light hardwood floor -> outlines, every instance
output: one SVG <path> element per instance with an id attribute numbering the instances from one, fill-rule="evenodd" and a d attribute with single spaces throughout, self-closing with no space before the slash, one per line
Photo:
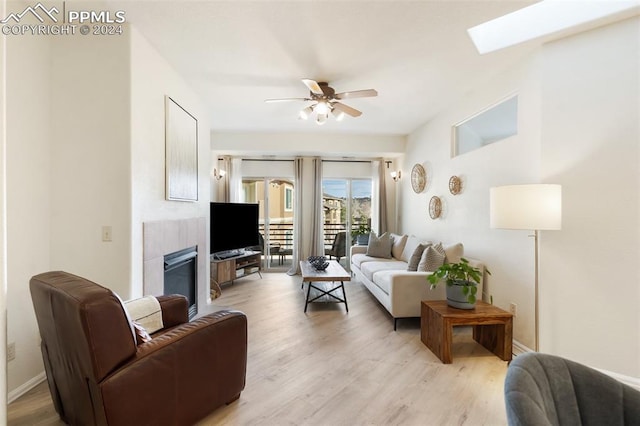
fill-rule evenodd
<path id="1" fill-rule="evenodd" d="M 304 295 L 300 287 L 300 278 L 277 273 L 265 273 L 263 279 L 253 276 L 238 280 L 231 286 L 223 286 L 222 295 L 215 303 L 244 311 L 248 318 L 248 359 L 246 387 L 238 401 L 217 410 L 201 421 L 202 425 L 506 425 L 503 385 L 507 364 L 472 340 L 470 329 L 457 328 L 454 335 L 453 364 L 445 365 L 421 342 L 419 319 L 398 321 L 398 330 L 394 333 L 392 319 L 363 286 L 355 281 L 346 284 L 350 312 L 346 313 L 343 304 L 312 304 L 304 315 Z M 61 425 L 53 409 L 46 384 L 42 384 L 9 406 L 9 425 Z"/>

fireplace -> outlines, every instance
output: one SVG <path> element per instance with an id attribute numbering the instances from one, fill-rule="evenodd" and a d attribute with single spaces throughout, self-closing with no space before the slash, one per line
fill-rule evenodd
<path id="1" fill-rule="evenodd" d="M 207 228 L 210 221 L 205 217 L 183 219 L 151 221 L 143 223 L 143 294 L 157 296 L 169 293 L 164 287 L 165 265 L 165 256 L 170 256 L 175 253 L 197 252 L 195 263 L 196 268 L 195 277 L 196 283 L 194 297 L 190 297 L 186 291 L 176 289 L 170 292 L 185 294 L 191 304 L 195 303 L 191 313 L 197 311 L 202 312 L 203 307 L 209 303 L 209 259 L 206 239 L 208 234 Z"/>
<path id="2" fill-rule="evenodd" d="M 197 246 L 195 246 L 164 255 L 164 294 L 181 294 L 187 297 L 189 308 L 189 319 L 191 319 L 197 314 Z"/>

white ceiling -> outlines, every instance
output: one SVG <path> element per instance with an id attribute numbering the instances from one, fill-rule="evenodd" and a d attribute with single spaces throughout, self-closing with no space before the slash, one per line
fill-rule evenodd
<path id="1" fill-rule="evenodd" d="M 199 94 L 209 111 L 212 130 L 222 132 L 313 132 L 407 135 L 458 98 L 536 47 L 536 43 L 528 43 L 480 57 L 466 32 L 468 28 L 526 6 L 534 1 L 454 1 L 269 1 L 163 1 L 109 2 L 110 7 L 125 10 L 127 22 L 135 26 Z M 309 92 L 301 82 L 302 77 L 329 82 L 338 92 L 372 88 L 378 91 L 378 97 L 348 100 L 344 102 L 364 112 L 360 118 L 347 117 L 340 123 L 331 118 L 324 126 L 318 126 L 312 121 L 297 120 L 297 115 L 305 102 L 265 103 L 266 98 L 305 97 Z"/>

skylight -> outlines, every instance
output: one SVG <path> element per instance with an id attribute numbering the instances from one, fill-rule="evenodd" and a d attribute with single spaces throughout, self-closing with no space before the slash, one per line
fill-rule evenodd
<path id="1" fill-rule="evenodd" d="M 581 1 L 569 0 L 545 0 L 474 27 L 467 30 L 479 53 L 483 54 L 487 53 L 528 41 L 623 12 L 635 9 L 640 9 L 640 0 L 585 0 Z"/>

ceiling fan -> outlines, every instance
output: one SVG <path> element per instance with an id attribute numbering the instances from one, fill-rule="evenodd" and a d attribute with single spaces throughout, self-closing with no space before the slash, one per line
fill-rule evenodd
<path id="1" fill-rule="evenodd" d="M 354 117 L 360 116 L 363 112 L 337 101 L 348 99 L 363 97 L 374 97 L 378 94 L 376 90 L 370 89 L 336 93 L 334 89 L 325 82 L 319 82 L 309 79 L 302 79 L 302 81 L 310 91 L 309 97 L 303 98 L 292 98 L 270 99 L 265 100 L 265 102 L 302 101 L 310 101 L 314 103 L 302 109 L 299 114 L 300 119 L 308 119 L 311 114 L 315 111 L 317 115 L 316 122 L 319 126 L 323 124 L 327 121 L 330 112 L 334 115 L 337 121 L 341 121 L 345 114 Z"/>

